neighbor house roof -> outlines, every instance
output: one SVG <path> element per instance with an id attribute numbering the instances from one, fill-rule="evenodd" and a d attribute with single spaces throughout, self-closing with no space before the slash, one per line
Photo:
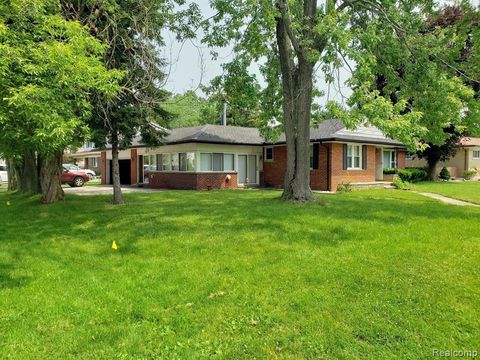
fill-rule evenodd
<path id="1" fill-rule="evenodd" d="M 164 140 L 164 144 L 168 145 L 188 143 L 211 143 L 216 144 L 249 145 L 285 144 L 285 135 L 282 133 L 277 141 L 272 142 L 265 140 L 258 129 L 254 128 L 233 126 L 213 125 L 210 124 L 201 126 L 171 129 L 172 130 L 162 129 L 167 134 Z M 310 141 L 328 141 L 353 142 L 394 146 L 402 147 L 403 145 L 399 142 L 386 137 L 380 130 L 372 126 L 360 126 L 355 130 L 348 130 L 342 122 L 338 120 L 326 120 L 317 127 L 311 128 L 310 137 Z M 133 141 L 131 147 L 146 147 L 141 141 L 141 137 L 137 136 Z"/>
<path id="2" fill-rule="evenodd" d="M 480 138 L 466 137 L 465 137 L 460 140 L 461 147 L 462 146 L 468 147 L 471 146 L 480 146 Z"/>

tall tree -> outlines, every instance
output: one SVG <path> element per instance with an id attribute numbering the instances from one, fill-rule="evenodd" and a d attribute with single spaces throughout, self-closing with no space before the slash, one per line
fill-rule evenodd
<path id="1" fill-rule="evenodd" d="M 442 38 L 448 39 L 448 45 L 442 56 L 450 58 L 452 63 L 441 63 L 437 73 L 442 74 L 442 68 L 448 64 L 447 70 L 458 77 L 465 85 L 473 90 L 473 99 L 470 94 L 471 103 L 478 103 L 480 84 L 475 78 L 480 78 L 479 74 L 474 74 L 469 64 L 470 57 L 474 57 L 478 45 L 475 41 L 474 33 L 479 31 L 479 13 L 466 3 L 462 5 L 447 6 L 440 9 L 438 13 L 427 19 L 425 28 L 417 36 L 420 42 L 424 37 L 433 35 L 437 37 L 440 44 L 446 43 Z M 439 108 L 439 106 L 427 107 L 414 99 L 407 100 L 411 109 L 423 111 L 424 125 L 427 129 L 425 137 L 421 139 L 421 143 L 426 145 L 425 149 L 418 151 L 417 155 L 427 160 L 429 177 L 433 181 L 436 174 L 436 168 L 439 161 L 445 161 L 454 156 L 458 148 L 458 143 L 465 131 L 474 131 L 475 122 L 472 122 L 472 117 L 460 116 L 462 109 L 456 114 L 452 115 L 450 111 L 442 111 L 447 108 L 459 109 L 458 105 L 451 104 L 452 100 L 457 101 L 458 97 L 444 99 L 445 106 Z M 393 103 L 398 102 L 398 94 L 406 87 L 411 86 L 406 77 L 409 73 L 404 69 L 400 68 L 395 71 L 402 76 L 403 82 L 397 82 L 397 86 L 392 92 L 385 75 L 378 75 L 376 85 L 382 96 L 388 96 Z M 443 135 L 437 132 L 439 122 L 441 124 Z M 473 110 L 473 106 L 471 105 L 466 109 Z M 436 119 L 436 121 L 427 121 L 430 119 Z M 430 110 L 435 112 L 429 115 Z M 390 94 L 386 89 L 390 90 Z"/>
<path id="2" fill-rule="evenodd" d="M 18 176 L 21 190 L 36 192 L 40 185 L 43 203 L 52 203 L 64 197 L 60 182 L 61 162 L 64 149 L 73 144 L 82 142 L 89 133 L 85 122 L 91 114 L 90 96 L 94 91 L 109 99 L 119 91 L 118 81 L 124 74 L 119 71 L 107 71 L 100 60 L 106 48 L 88 33 L 78 22 L 67 21 L 60 15 L 57 0 L 16 0 L 3 2 L 0 6 L 0 47 L 2 54 L 0 58 L 0 152 L 8 158 Z"/>
<path id="3" fill-rule="evenodd" d="M 191 127 L 207 123 L 202 116 L 202 108 L 206 106 L 207 102 L 205 98 L 198 96 L 195 92 L 190 90 L 182 94 L 177 94 L 173 95 L 165 102 L 164 106 L 167 111 L 174 115 L 174 119 L 170 123 L 171 128 Z"/>
<path id="4" fill-rule="evenodd" d="M 473 119 L 476 115 L 472 92 L 447 70 L 453 59 L 443 57 L 443 52 L 448 43 L 445 37 L 441 42 L 437 36 L 423 36 L 426 20 L 435 10 L 435 1 L 405 0 L 357 0 L 326 0 L 319 4 L 316 0 L 263 0 L 259 1 L 237 0 L 214 0 L 210 2 L 217 12 L 206 27 L 210 30 L 204 41 L 221 47 L 231 41 L 238 56 L 249 56 L 253 61 L 270 60 L 266 65 L 272 74 L 272 66 L 278 66 L 281 75 L 283 119 L 287 145 L 287 165 L 283 198 L 302 201 L 312 199 L 309 183 L 309 134 L 314 86 L 313 78 L 317 69 L 322 72 L 327 82 L 335 82 L 335 75 L 341 67 L 351 68 L 352 75 L 348 83 L 354 90 L 345 107 L 331 102 L 328 107 L 330 114 L 341 118 L 350 128 L 367 121 L 383 130 L 387 135 L 402 141 L 412 149 L 421 147 L 420 140 L 428 130 L 425 124 L 430 121 L 433 125 L 430 130 L 434 136 L 440 136 L 444 124 L 433 117 L 434 111 L 427 113 L 426 108 L 438 107 L 437 113 L 444 112 L 457 118 L 462 116 L 460 109 L 467 108 L 468 118 Z M 402 79 L 393 69 L 406 68 L 409 90 L 399 95 L 397 103 L 373 90 L 377 74 L 385 75 L 394 89 Z M 413 109 L 408 101 L 412 95 L 416 93 L 417 104 Z M 278 61 L 272 61 L 271 56 L 276 53 Z"/>
<path id="5" fill-rule="evenodd" d="M 227 114 L 228 124 L 237 126 L 258 127 L 260 118 L 261 109 L 260 105 L 261 89 L 255 75 L 250 73 L 248 69 L 250 65 L 248 57 L 237 57 L 231 63 L 223 64 L 223 74 L 215 77 L 208 86 L 205 86 L 201 89 L 207 94 L 210 107 L 204 109 L 204 115 L 206 115 L 208 109 L 212 113 L 213 121 L 219 122 L 219 118 L 223 111 L 224 104 L 227 104 Z"/>
<path id="6" fill-rule="evenodd" d="M 110 143 L 112 153 L 113 201 L 116 205 L 122 203 L 118 155 L 120 149 L 128 147 L 137 134 L 141 134 L 144 142 L 152 146 L 160 143 L 164 134 L 160 131 L 158 125 L 168 127 L 172 117 L 162 106 L 169 94 L 161 88 L 166 76 L 163 70 L 165 63 L 159 54 L 159 50 L 164 44 L 162 33 L 167 28 L 181 36 L 191 37 L 195 35 L 191 28 L 199 18 L 198 5 L 192 4 L 185 9 L 178 9 L 175 5 L 184 5 L 184 0 L 166 0 L 86 0 L 78 1 L 62 0 L 63 14 L 70 19 L 77 19 L 89 27 L 91 33 L 109 46 L 104 58 L 105 66 L 109 69 L 120 69 L 128 73 L 122 84 L 123 90 L 114 103 L 107 101 L 100 93 L 95 99 L 95 113 L 89 125 L 94 134 L 94 141 L 101 146 Z"/>

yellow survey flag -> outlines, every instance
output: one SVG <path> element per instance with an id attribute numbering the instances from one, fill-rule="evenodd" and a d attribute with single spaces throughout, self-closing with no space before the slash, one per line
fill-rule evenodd
<path id="1" fill-rule="evenodd" d="M 117 250 L 118 248 L 118 247 L 115 241 L 113 241 L 112 245 L 112 249 Z"/>

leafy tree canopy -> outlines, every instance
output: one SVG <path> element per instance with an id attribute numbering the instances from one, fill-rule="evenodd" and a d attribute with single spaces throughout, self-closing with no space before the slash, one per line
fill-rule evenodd
<path id="1" fill-rule="evenodd" d="M 85 120 L 90 117 L 92 109 L 90 98 L 94 91 L 109 99 L 115 96 L 120 90 L 118 82 L 124 75 L 122 71 L 107 71 L 100 59 L 105 51 L 105 46 L 91 36 L 78 22 L 65 20 L 59 13 L 58 2 L 53 0 L 14 0 L 0 3 L 0 76 L 0 151 L 7 157 L 20 155 L 27 150 L 46 156 L 63 151 L 67 147 L 82 142 L 89 133 Z"/>
<path id="2" fill-rule="evenodd" d="M 257 62 L 263 64 L 261 71 L 269 87 L 276 90 L 269 93 L 270 99 L 281 98 L 280 77 L 278 48 L 275 44 L 278 19 L 282 19 L 286 24 L 290 51 L 305 57 L 330 84 L 336 81 L 339 68 L 350 68 L 351 75 L 347 83 L 354 91 L 344 107 L 332 101 L 327 106 L 328 116 L 341 118 L 348 126 L 353 127 L 366 121 L 380 128 L 388 135 L 405 143 L 413 150 L 422 147 L 424 141 L 440 144 L 449 136 L 442 130 L 452 125 L 463 130 L 475 128 L 479 118 L 478 102 L 471 84 L 464 82 L 465 78 L 478 79 L 478 53 L 479 39 L 478 26 L 473 26 L 473 10 L 466 0 L 461 4 L 468 15 L 455 27 L 444 27 L 428 22 L 442 10 L 436 1 L 403 0 L 353 1 L 327 0 L 323 2 L 270 0 L 255 1 L 237 0 L 215 0 L 211 3 L 218 13 L 205 25 L 209 31 L 204 42 L 218 46 L 233 44 L 236 58 L 233 62 Z M 458 59 L 462 56 L 466 43 L 470 43 L 471 54 L 463 63 L 459 74 Z M 376 89 L 377 74 L 383 75 L 388 88 L 382 93 Z M 303 15 L 310 6 L 316 7 L 314 18 L 309 22 Z M 270 101 L 277 106 L 277 113 L 281 101 Z M 318 119 L 326 116 L 325 111 L 320 111 Z M 395 102 L 388 94 L 395 93 Z M 286 122 L 281 115 L 279 120 Z"/>

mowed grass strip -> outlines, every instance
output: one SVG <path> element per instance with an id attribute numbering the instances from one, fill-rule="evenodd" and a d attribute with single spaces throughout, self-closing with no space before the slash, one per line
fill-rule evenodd
<path id="1" fill-rule="evenodd" d="M 444 196 L 478 204 L 480 204 L 480 181 L 475 181 L 455 182 L 449 181 L 451 182 L 424 182 L 415 184 L 415 190 L 419 191 L 426 192 L 436 193 Z"/>
<path id="2" fill-rule="evenodd" d="M 136 193 L 125 196 L 127 205 L 110 206 L 108 196 L 67 196 L 65 201 L 49 206 L 38 205 L 38 198 L 6 193 L 0 194 L 0 354 L 13 358 L 219 358 L 224 359 L 249 358 L 357 358 L 362 359 L 429 358 L 433 349 L 477 349 L 480 342 L 480 235 L 478 225 L 480 209 L 452 206 L 408 192 L 377 190 L 320 196 L 319 202 L 301 205 L 281 202 L 277 191 L 236 191 Z M 114 240 L 120 246 L 117 251 L 110 247 Z"/>

